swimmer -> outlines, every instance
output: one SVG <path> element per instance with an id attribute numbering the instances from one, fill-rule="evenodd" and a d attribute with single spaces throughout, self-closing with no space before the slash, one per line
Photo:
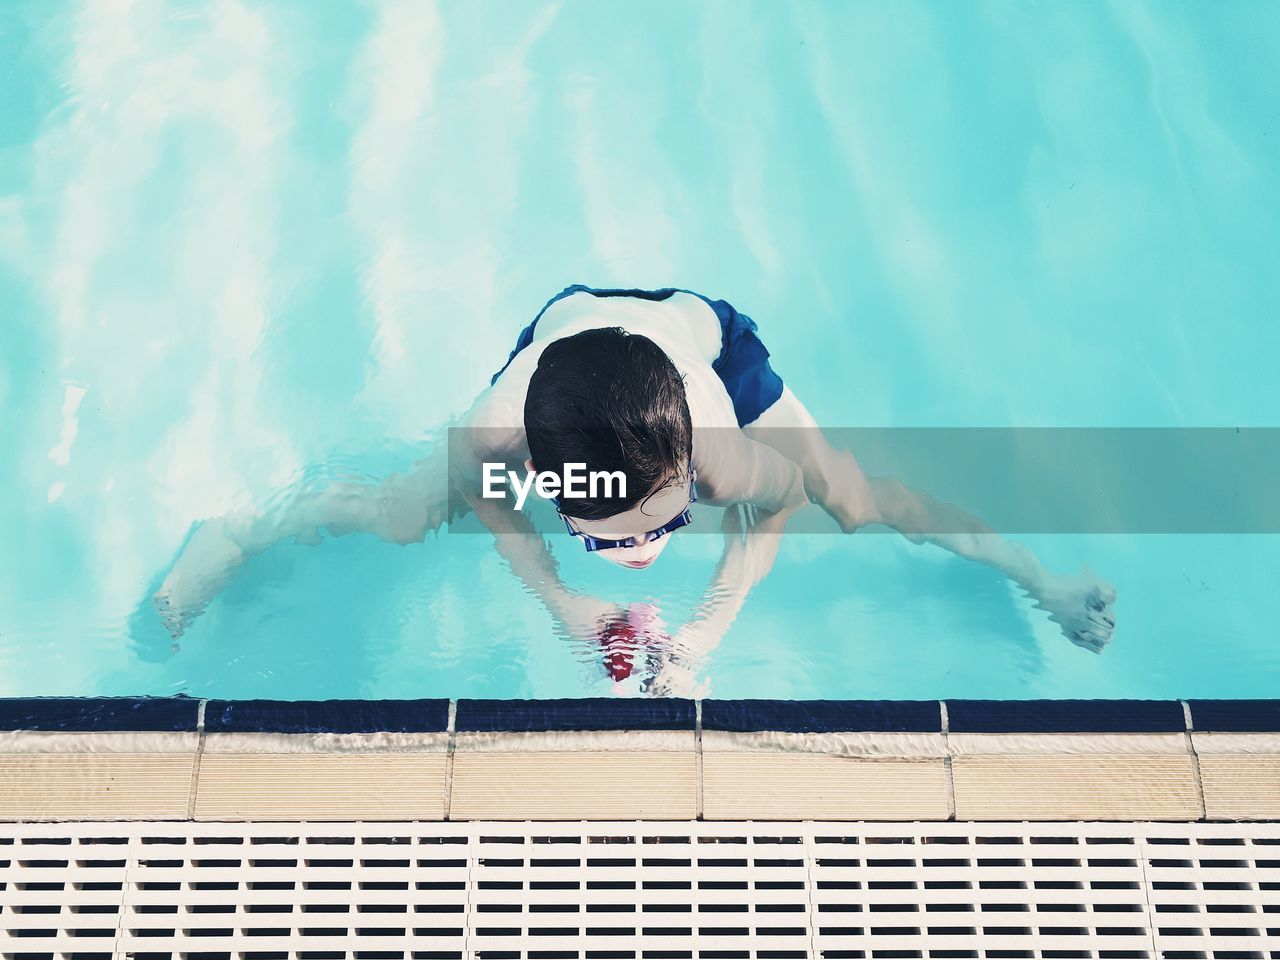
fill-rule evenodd
<path id="1" fill-rule="evenodd" d="M 788 518 L 809 502 L 817 503 L 848 534 L 872 524 L 885 524 L 915 543 L 928 543 L 998 570 L 1028 593 L 1074 644 L 1099 653 L 1114 632 L 1115 588 L 1091 573 L 1065 575 L 1048 572 L 1029 550 L 1002 537 L 977 518 L 889 477 L 866 476 L 851 452 L 832 447 L 803 403 L 774 371 L 755 322 L 727 303 L 687 291 L 596 289 L 575 284 L 554 297 L 521 333 L 505 365 L 448 434 L 450 439 L 408 472 L 379 483 L 334 483 L 321 490 L 293 491 L 267 512 L 237 511 L 195 529 L 153 600 L 175 639 L 223 587 L 242 561 L 285 538 L 319 543 L 322 529 L 333 535 L 364 531 L 399 544 L 414 542 L 470 512 L 494 535 L 497 549 L 570 637 L 602 640 L 607 673 L 616 680 L 630 673 L 631 634 L 626 609 L 568 589 L 558 575 L 556 561 L 528 517 L 505 499 L 485 496 L 485 463 L 499 463 L 560 477 L 571 462 L 592 471 L 622 471 L 627 483 L 600 496 L 558 496 L 555 506 L 574 541 L 603 560 L 637 571 L 652 566 L 688 521 L 693 500 L 723 506 L 724 550 L 694 618 L 676 630 L 644 686 L 653 695 L 694 693 L 697 665 L 731 626 L 752 588 L 771 570 Z"/>

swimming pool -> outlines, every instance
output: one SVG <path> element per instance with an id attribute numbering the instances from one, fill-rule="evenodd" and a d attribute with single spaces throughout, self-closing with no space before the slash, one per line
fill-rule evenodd
<path id="1" fill-rule="evenodd" d="M 382 476 L 419 458 L 503 361 L 517 330 L 563 285 L 687 287 L 728 299 L 758 320 L 778 370 L 826 427 L 1264 427 L 1280 423 L 1280 396 L 1269 382 L 1280 345 L 1277 57 L 1280 11 L 1264 4 L 1061 7 L 806 4 L 649 5 L 642 17 L 621 5 L 570 3 L 531 8 L 403 3 L 351 6 L 321 22 L 305 4 L 7 6 L 0 55 L 10 65 L 0 136 L 0 695 L 187 694 L 233 698 L 584 696 L 611 692 L 598 651 L 568 646 L 481 536 L 450 534 L 405 548 L 350 536 L 313 548 L 285 543 L 254 560 L 175 645 L 146 600 L 193 522 L 313 475 Z M 1088 565 L 1117 586 L 1118 630 L 1101 657 L 1077 648 L 997 574 L 893 537 L 797 534 L 703 670 L 717 697 L 821 698 L 1243 697 L 1272 695 L 1280 678 L 1275 580 L 1280 541 L 1271 535 L 1034 535 L 1019 538 L 1059 571 Z M 715 537 L 677 536 L 660 564 L 640 574 L 610 568 L 554 537 L 565 581 L 624 603 L 651 603 L 669 625 L 687 619 L 720 550 Z"/>

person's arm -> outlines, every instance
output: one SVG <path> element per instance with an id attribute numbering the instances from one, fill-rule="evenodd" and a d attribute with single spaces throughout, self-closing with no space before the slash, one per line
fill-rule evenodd
<path id="1" fill-rule="evenodd" d="M 560 578 L 558 565 L 545 540 L 536 530 L 526 514 L 513 508 L 507 499 L 490 499 L 482 496 L 483 462 L 488 461 L 507 464 L 524 462 L 523 450 L 504 444 L 501 449 L 485 445 L 487 433 L 458 431 L 453 434 L 450 463 L 452 483 L 479 521 L 494 536 L 496 549 L 531 593 L 541 601 L 568 637 L 595 638 L 608 622 L 625 616 L 620 606 L 568 589 Z"/>
<path id="2" fill-rule="evenodd" d="M 917 543 L 931 543 L 965 558 L 993 566 L 1028 592 L 1073 643 L 1098 653 L 1110 639 L 1115 624 L 1112 608 L 1117 596 L 1112 585 L 1088 571 L 1068 576 L 1047 571 L 1029 550 L 1002 537 L 975 516 L 889 477 L 868 477 L 850 451 L 831 446 L 805 406 L 787 389 L 783 397 L 746 431 L 801 466 L 807 493 L 849 534 L 873 523 L 886 525 Z"/>
<path id="3" fill-rule="evenodd" d="M 774 513 L 763 513 L 744 503 L 730 505 L 725 511 L 721 525 L 725 540 L 724 550 L 708 588 L 687 622 L 676 631 L 654 675 L 645 685 L 645 692 L 657 696 L 691 696 L 708 692 L 707 686 L 697 686 L 696 675 L 738 616 L 751 591 L 770 571 L 775 561 L 785 526 L 796 508 L 786 507 Z"/>
<path id="4" fill-rule="evenodd" d="M 950 503 L 937 500 L 927 493 L 908 487 L 896 478 L 868 476 L 865 479 L 871 495 L 870 507 L 860 525 L 879 523 L 890 527 L 915 543 L 931 543 L 967 559 L 983 563 L 998 570 L 1032 593 L 1043 585 L 1048 573 L 1036 557 L 1026 548 L 1003 538 L 980 519 Z"/>
<path id="5" fill-rule="evenodd" d="M 994 567 L 1025 590 L 1061 626 L 1065 635 L 1074 643 L 1097 653 L 1110 641 L 1115 622 L 1110 608 L 1117 598 L 1113 586 L 1087 571 L 1077 575 L 1064 575 L 1048 572 L 1030 550 L 1001 536 L 980 519 L 949 503 L 939 501 L 926 493 L 908 487 L 893 477 L 864 477 L 872 498 L 862 524 L 879 523 L 889 526 L 913 542 L 933 544 L 962 557 Z"/>
<path id="6" fill-rule="evenodd" d="M 694 431 L 694 464 L 698 471 L 698 486 L 700 497 L 707 502 L 725 506 L 737 503 L 748 503 L 764 515 L 792 512 L 808 503 L 803 472 L 798 464 L 775 449 L 748 436 L 741 429 L 720 427 Z"/>
<path id="7" fill-rule="evenodd" d="M 419 541 L 466 510 L 466 504 L 451 492 L 448 480 L 446 447 L 441 442 L 406 474 L 393 474 L 381 483 L 336 481 L 321 486 L 301 481 L 276 494 L 261 508 L 239 508 L 195 526 L 151 600 L 172 636 L 178 638 L 225 587 L 246 560 L 287 539 L 310 545 L 322 542 L 321 530 L 335 537 L 362 531 L 401 545 Z"/>
<path id="8" fill-rule="evenodd" d="M 647 694 L 663 696 L 694 694 L 696 672 L 736 619 L 752 589 L 769 573 L 775 561 L 783 530 L 793 513 L 808 503 L 802 471 L 796 463 L 773 448 L 749 437 L 739 429 L 719 427 L 695 431 L 694 452 L 700 501 L 726 507 L 722 527 L 725 537 L 724 550 L 711 580 L 689 621 L 676 631 L 656 673 L 644 686 Z"/>
<path id="9" fill-rule="evenodd" d="M 447 469 L 447 449 L 439 442 L 429 456 L 419 461 L 405 474 L 392 474 L 380 482 L 333 481 L 320 488 L 299 485 L 276 497 L 265 511 L 236 511 L 226 516 L 227 532 L 249 556 L 256 554 L 285 539 L 296 538 L 299 543 L 319 543 L 321 529 L 336 537 L 354 533 L 366 533 L 399 545 L 423 541 L 428 534 L 465 512 L 465 505 L 450 488 Z"/>

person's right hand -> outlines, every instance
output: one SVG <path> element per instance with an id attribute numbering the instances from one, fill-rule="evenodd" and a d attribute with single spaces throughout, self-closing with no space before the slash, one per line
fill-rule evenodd
<path id="1" fill-rule="evenodd" d="M 699 680 L 699 675 L 707 666 L 710 654 L 721 642 L 723 629 L 727 624 L 695 618 L 680 627 L 666 644 L 650 669 L 650 675 L 641 685 L 641 691 L 650 696 L 663 697 L 706 697 L 710 690 L 710 677 Z"/>
<path id="2" fill-rule="evenodd" d="M 228 535 L 225 518 L 215 518 L 202 523 L 194 529 L 152 600 L 158 614 L 172 637 L 177 640 L 226 585 L 245 558 L 244 550 Z"/>
<path id="3" fill-rule="evenodd" d="M 652 698 L 706 698 L 710 693 L 710 678 L 705 678 L 699 681 L 696 667 L 689 662 L 679 658 L 667 658 L 662 660 L 657 670 L 641 684 L 641 691 Z"/>

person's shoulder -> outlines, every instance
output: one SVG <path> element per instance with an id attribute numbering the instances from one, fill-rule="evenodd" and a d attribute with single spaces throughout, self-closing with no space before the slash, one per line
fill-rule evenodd
<path id="1" fill-rule="evenodd" d="M 484 459 L 523 451 L 527 445 L 524 426 L 524 405 L 530 379 L 542 347 L 530 345 L 515 356 L 498 379 L 479 394 L 452 430 L 451 449 Z"/>
<path id="2" fill-rule="evenodd" d="M 670 308 L 679 313 L 684 321 L 686 329 L 699 354 L 710 363 L 718 359 L 723 347 L 723 333 L 719 318 L 715 311 L 703 296 L 686 291 L 677 291 L 666 302 L 670 304 Z"/>
<path id="3" fill-rule="evenodd" d="M 479 394 L 467 415 L 468 419 L 482 421 L 488 425 L 505 424 L 523 424 L 523 408 L 530 381 L 537 367 L 539 359 L 548 341 L 534 341 L 516 353 L 494 382 Z"/>

